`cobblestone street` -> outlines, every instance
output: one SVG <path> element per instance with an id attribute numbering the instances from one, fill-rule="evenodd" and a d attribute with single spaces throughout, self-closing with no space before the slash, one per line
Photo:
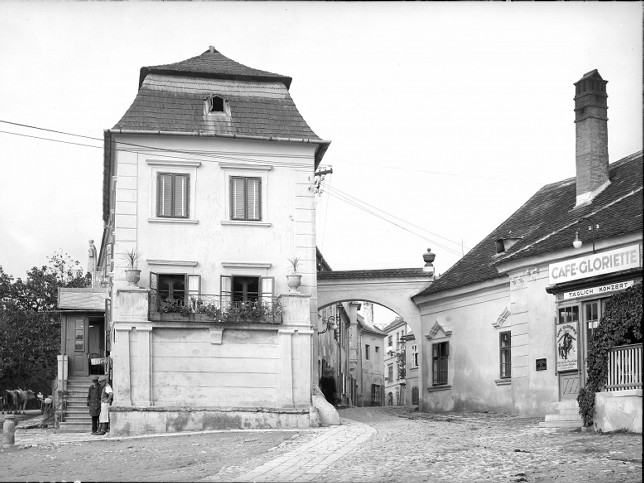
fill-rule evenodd
<path id="1" fill-rule="evenodd" d="M 343 425 L 313 439 L 311 433 L 305 434 L 306 441 L 295 439 L 288 443 L 290 449 L 284 454 L 258 467 L 225 468 L 209 481 L 315 481 L 320 482 L 427 481 L 431 482 L 454 481 L 558 481 L 633 482 L 642 481 L 642 435 L 624 433 L 602 434 L 538 429 L 538 418 L 530 419 L 483 413 L 467 413 L 434 415 L 409 412 L 403 408 L 358 408 L 341 410 Z"/>
<path id="2" fill-rule="evenodd" d="M 521 418 L 489 413 L 457 413 L 431 414 L 414 412 L 408 408 L 356 408 L 340 410 L 343 424 L 335 427 L 279 431 L 219 431 L 123 438 L 98 437 L 85 434 L 58 433 L 42 429 L 21 429 L 16 432 L 16 446 L 0 452 L 0 464 L 4 469 L 0 481 L 35 480 L 126 481 L 233 481 L 397 482 L 420 481 L 434 482 L 491 481 L 545 482 L 554 481 L 633 482 L 642 481 L 642 436 L 637 434 L 619 432 L 608 434 L 546 430 L 538 428 L 538 418 Z"/>

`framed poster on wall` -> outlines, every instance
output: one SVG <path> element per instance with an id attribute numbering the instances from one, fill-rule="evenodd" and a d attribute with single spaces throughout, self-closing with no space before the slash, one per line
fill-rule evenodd
<path id="1" fill-rule="evenodd" d="M 578 369 L 578 321 L 556 325 L 556 364 L 557 372 L 570 371 Z"/>

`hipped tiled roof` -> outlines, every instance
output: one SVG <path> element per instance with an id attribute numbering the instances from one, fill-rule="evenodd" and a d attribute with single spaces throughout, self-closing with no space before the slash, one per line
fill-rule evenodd
<path id="1" fill-rule="evenodd" d="M 596 240 L 610 238 L 642 230 L 642 152 L 640 151 L 609 165 L 610 185 L 595 198 L 590 204 L 574 209 L 576 201 L 576 186 L 575 177 L 544 186 L 503 223 L 489 234 L 443 275 L 417 296 L 426 295 L 503 277 L 495 267 L 500 263 L 554 252 L 572 247 L 578 220 L 582 217 L 590 217 L 594 224 L 600 224 L 600 229 L 596 231 Z M 517 242 L 505 252 L 497 255 L 495 241 L 502 238 L 518 238 Z M 588 223 L 582 222 L 579 226 L 583 243 L 592 243 L 586 230 Z"/>
<path id="2" fill-rule="evenodd" d="M 329 143 L 318 137 L 308 125 L 298 111 L 288 89 L 291 79 L 285 76 L 250 68 L 229 59 L 218 52 L 208 50 L 199 56 L 172 64 L 141 68 L 139 91 L 132 104 L 119 122 L 112 128 L 112 132 L 167 132 L 234 137 L 287 140 L 298 142 L 314 142 L 320 145 L 320 151 L 325 150 Z M 224 98 L 229 107 L 229 115 L 222 113 L 210 114 L 204 111 L 205 101 L 212 95 Z"/>
<path id="3" fill-rule="evenodd" d="M 289 89 L 292 79 L 289 77 L 278 74 L 251 68 L 230 59 L 225 56 L 212 47 L 200 55 L 186 60 L 174 63 L 154 66 L 141 67 L 139 85 L 141 87 L 147 75 L 151 73 L 180 75 L 190 77 L 197 77 L 246 80 L 256 80 L 277 81 L 282 83 Z"/>

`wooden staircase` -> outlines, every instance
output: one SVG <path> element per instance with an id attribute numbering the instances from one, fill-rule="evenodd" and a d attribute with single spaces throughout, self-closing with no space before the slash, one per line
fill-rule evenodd
<path id="1" fill-rule="evenodd" d="M 87 405 L 87 398 L 89 386 L 92 384 L 91 376 L 85 377 L 74 377 L 67 380 L 67 390 L 66 403 L 64 411 L 64 420 L 60 422 L 59 429 L 62 432 L 84 432 L 91 433 L 92 429 L 92 422 Z"/>
<path id="2" fill-rule="evenodd" d="M 572 430 L 578 429 L 583 427 L 583 421 L 579 413 L 579 409 L 577 401 L 573 399 L 558 402 L 553 404 L 551 414 L 547 414 L 544 421 L 539 422 L 539 428 L 545 428 Z"/>

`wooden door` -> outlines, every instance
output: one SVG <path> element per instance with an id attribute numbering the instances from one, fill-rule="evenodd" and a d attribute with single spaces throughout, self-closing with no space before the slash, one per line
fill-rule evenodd
<path id="1" fill-rule="evenodd" d="M 559 392 L 560 400 L 565 400 L 576 399 L 579 389 L 581 381 L 581 377 L 579 365 L 580 359 L 579 349 L 581 348 L 579 329 L 579 315 L 580 307 L 576 302 L 574 305 L 559 306 L 556 328 L 556 369 L 558 373 L 559 383 Z"/>
<path id="2" fill-rule="evenodd" d="M 69 372 L 69 376 L 88 376 L 88 321 L 87 317 L 70 315 L 67 317 L 66 330 L 66 353 L 68 356 Z"/>

